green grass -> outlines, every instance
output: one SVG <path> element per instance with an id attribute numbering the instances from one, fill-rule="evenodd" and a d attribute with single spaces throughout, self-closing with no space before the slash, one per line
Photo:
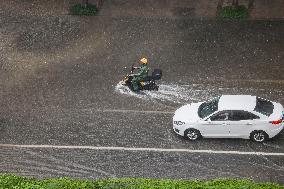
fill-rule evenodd
<path id="1" fill-rule="evenodd" d="M 88 4 L 86 8 L 85 6 L 81 4 L 77 4 L 73 6 L 70 9 L 70 11 L 72 15 L 76 15 L 83 16 L 83 15 L 88 16 L 92 16 L 96 15 L 97 11 L 97 7 L 95 5 L 89 4 Z"/>
<path id="2" fill-rule="evenodd" d="M 159 179 L 134 179 L 129 178 L 119 179 L 89 180 L 83 180 L 66 178 L 50 179 L 46 179 L 42 180 L 22 177 L 8 174 L 0 175 L 0 189 L 66 189 L 123 189 L 188 189 L 284 189 L 284 187 L 278 184 L 270 183 L 257 183 L 250 180 L 226 179 L 218 179 L 206 181 L 190 180 L 181 180 Z"/>
<path id="3" fill-rule="evenodd" d="M 0 175 L 0 189 L 80 189 L 90 189 L 97 188 L 96 183 L 90 180 L 79 180 L 66 178 L 50 179 L 41 180 L 22 177 L 8 174 L 3 174 L 5 175 Z"/>
<path id="4" fill-rule="evenodd" d="M 249 13 L 248 9 L 245 6 L 241 5 L 243 6 L 239 6 L 236 8 L 232 6 L 229 6 L 223 7 L 218 16 L 219 18 L 224 19 L 245 19 L 249 17 Z"/>

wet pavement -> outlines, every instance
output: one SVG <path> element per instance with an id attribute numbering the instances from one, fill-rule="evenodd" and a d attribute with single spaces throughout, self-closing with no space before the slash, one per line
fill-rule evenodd
<path id="1" fill-rule="evenodd" d="M 6 170 L 10 172 L 32 177 L 46 178 L 51 177 L 65 177 L 97 179 L 100 178 L 118 178 L 122 177 L 147 178 L 163 178 L 186 179 L 198 179 L 203 180 L 217 178 L 242 178 L 251 179 L 261 182 L 267 181 L 274 182 L 283 183 L 283 158 L 279 157 L 245 156 L 241 155 L 207 154 L 192 153 L 142 152 L 117 151 L 107 150 L 99 151 L 85 150 L 51 149 L 53 150 L 41 149 L 42 150 L 34 149 L 2 148 L 0 156 L 6 163 L 5 167 L 1 166 L 2 172 Z"/>
<path id="2" fill-rule="evenodd" d="M 187 141 L 173 133 L 171 124 L 172 112 L 183 104 L 200 101 L 222 94 L 246 94 L 257 95 L 284 104 L 283 90 L 284 82 L 283 69 L 284 55 L 284 21 L 258 21 L 226 22 L 180 18 L 135 18 L 131 17 L 113 18 L 100 16 L 91 18 L 66 16 L 44 17 L 20 15 L 11 15 L 6 12 L 0 12 L 1 16 L 0 83 L 0 144 L 88 146 L 188 149 L 197 150 L 217 150 L 249 152 L 284 152 L 284 133 L 263 144 L 254 143 L 248 140 L 236 139 L 204 139 L 194 142 Z M 0 172 L 9 172 L 28 176 L 43 177 L 68 176 L 86 178 L 135 177 L 207 179 L 221 177 L 248 178 L 260 181 L 269 181 L 284 183 L 284 156 L 227 155 L 174 152 L 141 152 L 51 149 L 1 148 L 0 157 Z M 160 91 L 138 95 L 124 93 L 116 86 L 127 70 L 122 68 L 136 62 L 143 55 L 149 57 L 151 68 L 161 68 L 163 72 Z"/>

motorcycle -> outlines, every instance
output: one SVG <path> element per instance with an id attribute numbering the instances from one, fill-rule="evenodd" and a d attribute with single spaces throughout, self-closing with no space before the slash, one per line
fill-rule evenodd
<path id="1" fill-rule="evenodd" d="M 148 75 L 145 79 L 139 82 L 138 86 L 138 90 L 158 90 L 159 88 L 159 87 L 156 83 L 156 81 L 161 79 L 162 75 L 162 71 L 159 69 L 154 69 L 152 73 L 152 75 Z M 120 81 L 121 84 L 128 87 L 129 89 L 133 91 L 133 87 L 131 82 L 134 76 L 134 72 L 135 68 L 133 64 L 130 71 L 131 72 L 124 76 L 123 80 Z"/>

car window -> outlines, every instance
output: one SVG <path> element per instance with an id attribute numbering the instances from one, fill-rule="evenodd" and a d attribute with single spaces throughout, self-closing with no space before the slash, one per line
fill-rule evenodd
<path id="1" fill-rule="evenodd" d="M 260 118 L 256 115 L 252 113 L 245 111 L 235 110 L 233 111 L 232 112 L 232 116 L 231 120 L 233 121 L 248 120 L 258 119 Z"/>
<path id="2" fill-rule="evenodd" d="M 208 116 L 218 110 L 218 104 L 220 97 L 217 97 L 215 98 L 210 101 L 202 103 L 199 107 L 198 112 L 199 117 L 204 118 Z"/>
<path id="3" fill-rule="evenodd" d="M 274 107 L 273 103 L 267 100 L 263 99 L 259 97 L 256 97 L 256 105 L 254 111 L 258 112 L 267 116 L 270 116 L 273 112 Z"/>
<path id="4" fill-rule="evenodd" d="M 221 111 L 223 112 L 219 112 L 211 116 L 210 119 L 212 121 L 225 121 L 230 120 L 230 111 Z"/>

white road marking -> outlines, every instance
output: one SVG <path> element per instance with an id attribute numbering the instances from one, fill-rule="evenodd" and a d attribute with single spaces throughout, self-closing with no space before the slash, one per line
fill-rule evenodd
<path id="1" fill-rule="evenodd" d="M 154 148 L 139 148 L 121 147 L 117 147 L 89 146 L 69 146 L 49 145 L 27 145 L 7 144 L 0 144 L 0 148 L 40 148 L 61 149 L 79 149 L 98 150 L 102 150 L 123 151 L 137 151 L 166 152 L 176 152 L 197 153 L 218 154 L 223 154 L 244 155 L 251 155 L 272 156 L 284 156 L 284 153 L 279 153 L 259 152 L 253 152 L 233 151 L 229 151 L 201 150 L 180 149 L 174 149 Z"/>
<path id="2" fill-rule="evenodd" d="M 91 109 L 83 109 L 83 111 L 98 112 L 115 113 L 137 113 L 141 114 L 139 113 L 152 114 L 174 114 L 174 111 L 150 111 L 144 110 L 146 111 L 140 110 L 133 110 L 117 109 L 95 109 L 89 108 Z"/>

